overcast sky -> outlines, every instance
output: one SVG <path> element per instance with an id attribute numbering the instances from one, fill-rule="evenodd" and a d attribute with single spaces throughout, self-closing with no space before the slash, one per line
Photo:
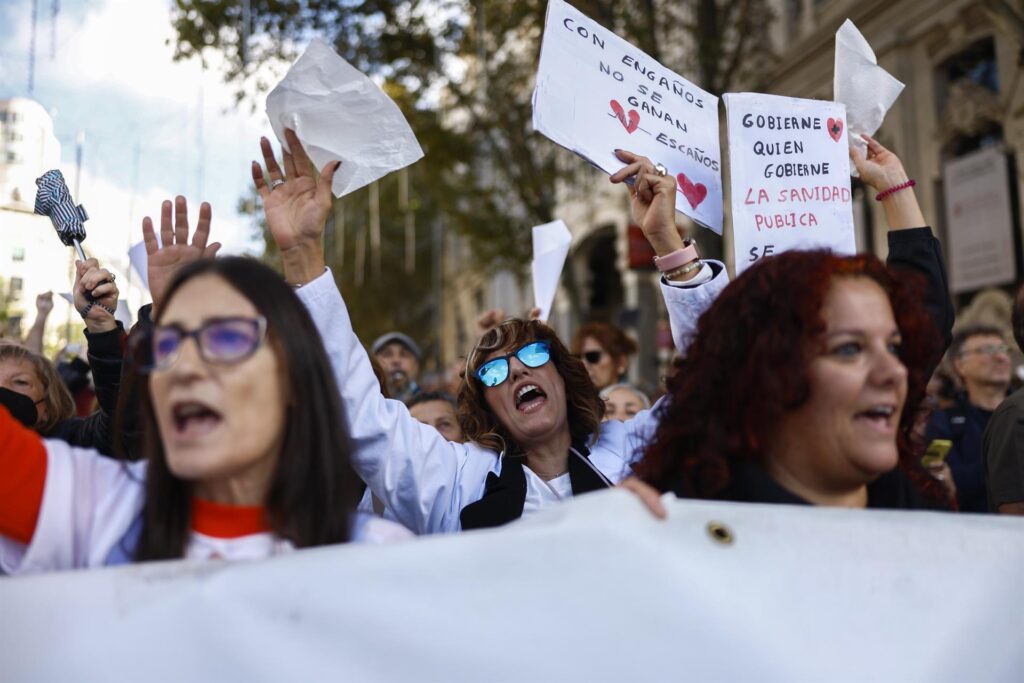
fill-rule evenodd
<path id="1" fill-rule="evenodd" d="M 74 170 L 75 140 L 80 130 L 85 134 L 84 159 L 80 198 L 92 217 L 87 225 L 90 246 L 102 254 L 124 254 L 127 243 L 141 240 L 141 220 L 144 215 L 158 216 L 161 199 L 184 193 L 192 207 L 204 199 L 214 205 L 214 238 L 225 243 L 227 252 L 261 252 L 262 243 L 254 238 L 251 220 L 236 213 L 237 200 L 250 189 L 249 163 L 258 156 L 258 136 L 272 134 L 264 113 L 262 97 L 255 113 L 250 113 L 250 104 L 234 105 L 233 86 L 225 85 L 216 69 L 204 73 L 198 62 L 173 62 L 168 0 L 60 0 L 57 22 L 52 21 L 53 0 L 40 0 L 36 39 L 35 89 L 28 94 L 29 54 L 32 0 L 0 0 L 0 99 L 31 96 L 50 111 L 62 149 L 62 167 L 71 184 Z"/>

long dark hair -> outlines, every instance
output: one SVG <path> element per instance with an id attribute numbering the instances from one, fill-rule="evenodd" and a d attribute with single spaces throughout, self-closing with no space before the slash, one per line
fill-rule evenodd
<path id="1" fill-rule="evenodd" d="M 164 301 L 169 302 L 183 285 L 197 276 L 214 275 L 221 278 L 251 302 L 268 321 L 268 339 L 285 371 L 287 396 L 286 421 L 280 456 L 269 485 L 265 506 L 269 525 L 275 534 L 300 548 L 349 541 L 353 512 L 358 500 L 359 481 L 350 464 L 351 446 L 332 368 L 317 330 L 303 304 L 277 273 L 253 259 L 234 257 L 195 261 L 178 272 L 169 287 Z M 136 561 L 183 557 L 190 536 L 192 483 L 175 476 L 168 467 L 149 391 L 143 392 L 143 451 L 147 460 L 146 498 L 141 534 L 135 555 Z"/>
<path id="2" fill-rule="evenodd" d="M 941 338 L 921 304 L 922 283 L 905 272 L 896 277 L 874 255 L 840 257 L 825 251 L 791 251 L 762 260 L 732 282 L 698 321 L 696 337 L 667 385 L 672 398 L 663 408 L 655 435 L 637 469 L 641 477 L 661 490 L 672 490 L 692 498 L 724 498 L 735 468 L 742 460 L 763 461 L 765 445 L 782 417 L 810 400 L 807 349 L 825 327 L 820 310 L 835 279 L 849 277 L 870 278 L 887 293 L 902 340 L 899 357 L 908 372 L 906 402 L 899 421 L 897 440 L 900 467 L 920 490 L 939 501 L 947 498 L 940 486 L 920 466 L 921 445 L 912 433 L 928 379 L 926 373 Z"/>

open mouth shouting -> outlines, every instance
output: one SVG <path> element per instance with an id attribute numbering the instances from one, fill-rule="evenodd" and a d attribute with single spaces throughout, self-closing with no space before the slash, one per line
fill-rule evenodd
<path id="1" fill-rule="evenodd" d="M 516 390 L 514 395 L 515 399 L 515 406 L 518 411 L 525 413 L 530 413 L 540 408 L 547 401 L 547 394 L 537 385 L 531 382 L 527 382 L 519 386 Z"/>
<path id="2" fill-rule="evenodd" d="M 175 436 L 180 439 L 188 440 L 200 438 L 212 432 L 222 423 L 223 419 L 220 413 L 202 402 L 192 400 L 175 402 L 172 406 L 172 413 Z"/>
<path id="3" fill-rule="evenodd" d="M 893 432 L 899 417 L 896 404 L 883 404 L 872 405 L 866 410 L 856 413 L 854 417 L 858 422 L 862 421 L 873 429 L 886 434 Z"/>

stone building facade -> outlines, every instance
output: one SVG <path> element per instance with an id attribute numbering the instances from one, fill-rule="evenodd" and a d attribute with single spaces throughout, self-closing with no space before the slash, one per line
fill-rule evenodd
<path id="1" fill-rule="evenodd" d="M 983 291 L 987 300 L 1006 296 L 1024 277 L 1022 215 L 1024 191 L 1024 6 L 1010 0 L 771 0 L 774 15 L 771 34 L 777 58 L 760 81 L 732 88 L 805 98 L 832 99 L 835 30 L 849 17 L 874 48 L 880 64 L 907 85 L 878 134 L 880 140 L 900 155 L 917 188 L 924 214 L 943 243 L 956 303 L 964 320 L 974 318 L 976 308 L 992 312 L 993 306 L 970 306 Z M 593 318 L 619 323 L 635 336 L 644 350 L 630 368 L 630 379 L 653 388 L 663 371 L 667 353 L 651 353 L 664 339 L 664 311 L 654 272 L 629 269 L 629 205 L 624 190 L 609 186 L 606 175 L 590 171 L 583 191 L 566 198 L 558 212 L 573 232 L 572 247 L 551 321 L 567 341 L 576 325 Z M 457 244 L 447 251 L 443 354 L 448 361 L 467 352 L 463 349 L 476 338 L 472 325 L 476 312 L 500 305 L 510 313 L 522 313 L 531 305 L 529 284 L 505 274 L 496 278 L 467 277 Z M 854 181 L 854 214 L 859 250 L 887 256 L 885 216 L 870 192 Z M 724 254 L 731 269 L 727 194 Z M 706 230 L 681 225 L 701 241 L 710 235 Z M 723 179 L 728 193 L 728 168 Z"/>

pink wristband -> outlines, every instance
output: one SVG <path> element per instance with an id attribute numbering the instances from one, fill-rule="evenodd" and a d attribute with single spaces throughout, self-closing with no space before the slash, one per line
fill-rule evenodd
<path id="1" fill-rule="evenodd" d="M 684 241 L 684 247 L 676 250 L 662 257 L 655 256 L 653 260 L 656 267 L 662 273 L 670 272 L 698 258 L 696 243 L 691 240 Z"/>
<path id="2" fill-rule="evenodd" d="M 878 193 L 875 197 L 876 201 L 881 201 L 887 197 L 895 193 L 905 189 L 911 188 L 916 186 L 916 181 L 912 179 L 891 187 Z"/>

